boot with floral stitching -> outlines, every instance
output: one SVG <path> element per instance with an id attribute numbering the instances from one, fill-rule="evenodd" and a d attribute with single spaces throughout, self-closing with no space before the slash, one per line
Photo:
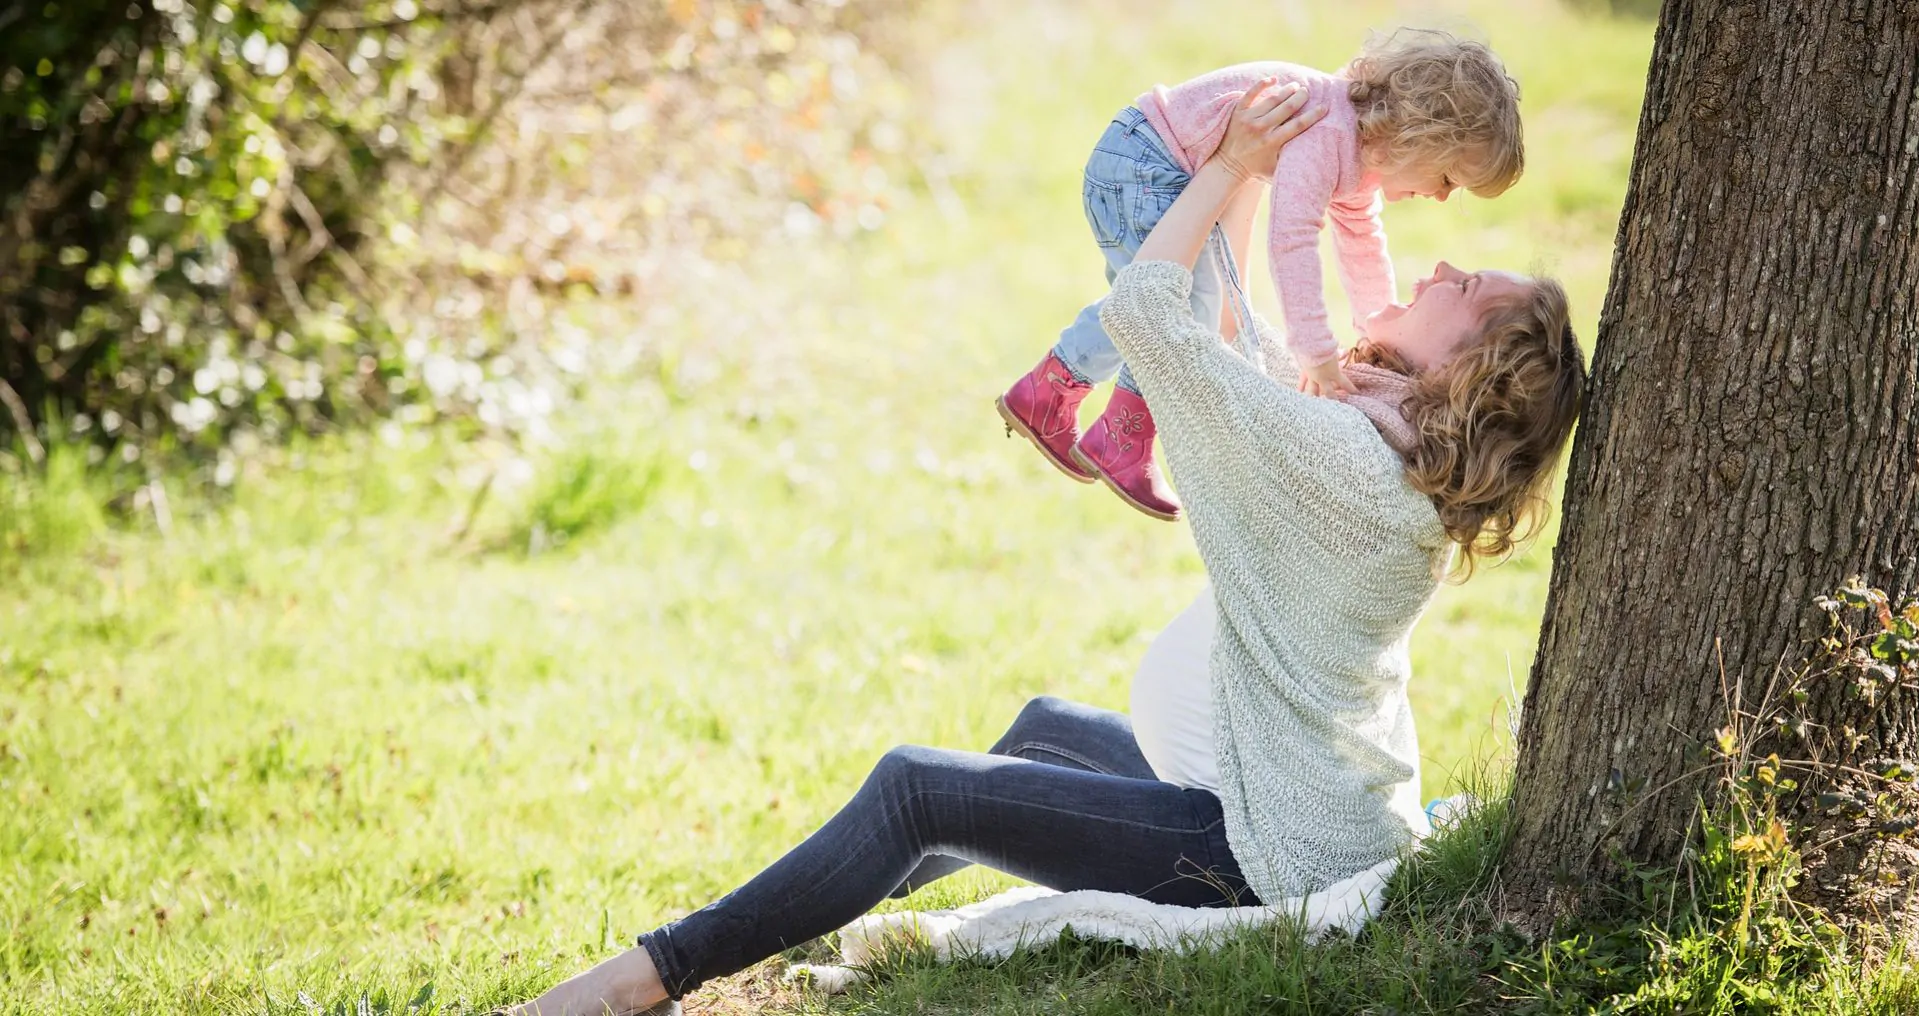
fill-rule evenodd
<path id="1" fill-rule="evenodd" d="M 1168 521 L 1179 519 L 1181 504 L 1155 464 L 1153 449 L 1156 430 L 1151 414 L 1142 396 L 1117 387 L 1104 412 L 1072 451 L 1077 464 L 1102 481 L 1132 507 L 1152 517 Z"/>

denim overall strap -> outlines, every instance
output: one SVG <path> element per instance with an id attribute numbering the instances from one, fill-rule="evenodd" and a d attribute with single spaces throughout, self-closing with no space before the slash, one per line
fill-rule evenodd
<path id="1" fill-rule="evenodd" d="M 1253 316 L 1237 271 L 1235 260 L 1221 224 L 1215 223 L 1212 230 L 1212 244 L 1215 254 L 1215 261 L 1228 297 L 1231 302 L 1238 327 L 1237 345 L 1241 354 L 1258 369 L 1264 371 L 1264 362 L 1260 355 L 1259 339 L 1253 324 Z"/>

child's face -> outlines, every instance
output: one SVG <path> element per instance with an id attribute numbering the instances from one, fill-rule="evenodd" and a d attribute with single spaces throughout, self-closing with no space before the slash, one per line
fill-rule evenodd
<path id="1" fill-rule="evenodd" d="M 1468 273 L 1441 261 L 1431 275 L 1414 283 L 1414 297 L 1410 305 L 1392 304 L 1371 316 L 1365 324 L 1366 338 L 1397 353 L 1421 374 L 1444 364 L 1466 339 L 1475 334 L 1488 309 L 1497 303 L 1526 294 L 1532 283 L 1527 277 L 1507 272 L 1486 270 Z"/>
<path id="2" fill-rule="evenodd" d="M 1444 202 L 1457 186 L 1444 172 L 1421 168 L 1402 168 L 1380 172 L 1380 184 L 1383 197 L 1387 201 L 1398 201 L 1408 197 L 1424 197 Z"/>

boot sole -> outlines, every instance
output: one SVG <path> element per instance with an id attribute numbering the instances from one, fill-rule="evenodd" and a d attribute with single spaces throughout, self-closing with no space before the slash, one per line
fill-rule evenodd
<path id="1" fill-rule="evenodd" d="M 1006 405 L 1005 399 L 1002 395 L 996 399 L 995 404 L 998 412 L 1008 429 L 1009 433 L 1015 433 L 1025 438 L 1041 453 L 1043 458 L 1063 474 L 1077 482 L 1087 484 L 1095 482 L 1094 474 L 1077 471 L 1074 466 L 1057 458 L 1053 453 Z M 1072 450 L 1077 456 L 1077 448 Z"/>
<path id="2" fill-rule="evenodd" d="M 1150 507 L 1138 501 L 1116 483 L 1105 470 L 1101 468 L 1075 446 L 1072 451 L 1075 461 L 1090 472 L 1125 503 L 1141 513 L 1163 521 L 1173 522 L 1178 521 L 1180 516 L 1177 511 L 1169 513 Z"/>

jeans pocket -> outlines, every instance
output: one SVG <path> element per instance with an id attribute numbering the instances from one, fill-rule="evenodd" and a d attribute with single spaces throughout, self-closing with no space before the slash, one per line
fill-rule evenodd
<path id="1" fill-rule="evenodd" d="M 1146 236 L 1170 208 L 1191 180 L 1189 175 L 1146 139 L 1134 137 L 1137 156 L 1132 160 L 1131 189 L 1134 193 L 1131 217 L 1135 245 L 1143 242 Z M 1150 127 L 1141 124 L 1135 131 L 1150 131 Z"/>
<path id="2" fill-rule="evenodd" d="M 1083 186 L 1083 198 L 1086 215 L 1098 246 L 1102 248 L 1116 248 L 1126 243 L 1128 223 L 1124 186 L 1095 179 L 1089 172 Z"/>

